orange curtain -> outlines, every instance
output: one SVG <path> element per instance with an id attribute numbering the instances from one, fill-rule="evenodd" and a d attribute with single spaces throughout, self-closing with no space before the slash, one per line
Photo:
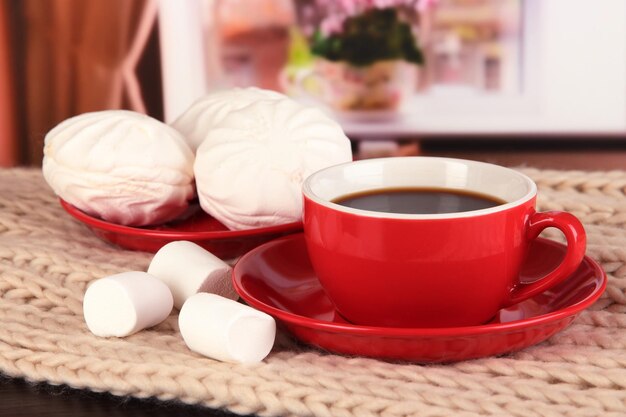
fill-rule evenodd
<path id="1" fill-rule="evenodd" d="M 16 118 L 16 105 L 10 56 L 9 26 L 8 13 L 5 1 L 0 4 L 0 167 L 7 167 L 16 165 L 18 161 Z"/>
<path id="2" fill-rule="evenodd" d="M 123 89 L 124 80 L 121 65 L 131 46 L 143 11 L 149 0 L 47 0 L 26 0 L 22 2 L 25 26 L 25 92 L 25 110 L 24 121 L 28 143 L 28 164 L 40 164 L 45 133 L 61 121 L 76 114 L 104 109 L 133 108 Z"/>

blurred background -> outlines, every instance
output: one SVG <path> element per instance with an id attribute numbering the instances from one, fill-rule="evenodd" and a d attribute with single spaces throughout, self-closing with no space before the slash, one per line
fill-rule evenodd
<path id="1" fill-rule="evenodd" d="M 170 123 L 197 98 L 216 89 L 255 86 L 281 91 L 300 101 L 321 107 L 340 123 L 351 140 L 357 157 L 419 154 L 456 156 L 505 164 L 588 169 L 626 168 L 626 3 L 622 0 L 585 1 L 581 0 L 338 0 L 44 0 L 0 0 L 0 166 L 40 165 L 45 133 L 64 119 L 88 111 L 123 108 L 142 112 Z"/>

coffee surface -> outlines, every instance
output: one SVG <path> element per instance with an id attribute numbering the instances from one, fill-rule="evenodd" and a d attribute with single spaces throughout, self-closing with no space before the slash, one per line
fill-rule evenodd
<path id="1" fill-rule="evenodd" d="M 334 203 L 353 208 L 371 211 L 404 214 L 434 214 L 464 212 L 494 207 L 505 203 L 505 201 L 492 196 L 476 193 L 470 191 L 435 188 L 411 187 L 389 188 L 362 192 L 346 195 L 333 200 Z"/>

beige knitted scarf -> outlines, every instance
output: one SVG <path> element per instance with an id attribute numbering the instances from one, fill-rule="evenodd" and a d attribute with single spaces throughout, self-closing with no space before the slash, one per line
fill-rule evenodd
<path id="1" fill-rule="evenodd" d="M 255 413 L 265 416 L 521 416 L 626 416 L 626 177 L 626 172 L 596 172 L 523 170 L 539 184 L 539 209 L 569 210 L 584 222 L 588 235 L 588 255 L 599 261 L 609 276 L 608 288 L 602 298 L 566 329 L 539 345 L 500 358 L 486 358 L 445 365 L 423 365 L 335 355 L 295 343 L 287 334 L 280 334 L 273 352 L 260 364 L 246 366 L 218 362 L 189 352 L 178 333 L 175 313 L 159 326 L 123 339 L 99 339 L 87 331 L 82 316 L 82 297 L 90 280 L 127 270 L 146 270 L 152 254 L 121 250 L 99 240 L 87 229 L 64 212 L 37 169 L 0 170 L 0 372 L 13 376 L 122 395 L 173 399 L 241 413 Z"/>

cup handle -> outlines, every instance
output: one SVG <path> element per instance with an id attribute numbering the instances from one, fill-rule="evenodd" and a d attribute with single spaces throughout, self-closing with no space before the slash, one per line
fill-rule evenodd
<path id="1" fill-rule="evenodd" d="M 521 283 L 515 286 L 511 291 L 509 299 L 505 306 L 513 305 L 545 291 L 564 280 L 568 276 L 575 271 L 581 262 L 585 254 L 586 248 L 586 234 L 583 226 L 577 218 L 570 213 L 555 211 L 548 211 L 546 212 L 536 212 L 532 214 L 528 222 L 527 235 L 528 240 L 536 239 L 543 230 L 549 227 L 555 227 L 562 231 L 566 238 L 567 242 L 567 251 L 564 258 L 558 266 L 543 277 L 531 283 L 525 284 Z"/>

